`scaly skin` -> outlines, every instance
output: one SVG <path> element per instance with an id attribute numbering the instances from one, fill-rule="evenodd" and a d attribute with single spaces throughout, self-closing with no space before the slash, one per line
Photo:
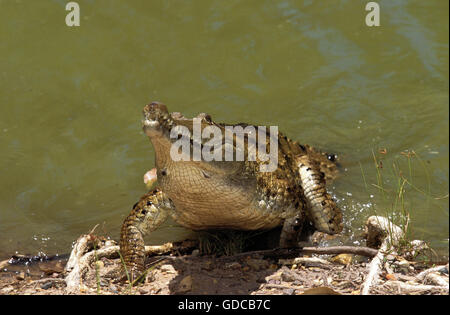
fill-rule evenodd
<path id="1" fill-rule="evenodd" d="M 283 226 L 279 244 L 284 247 L 295 245 L 303 223 L 308 220 L 320 231 L 331 234 L 339 233 L 342 229 L 342 213 L 325 188 L 326 180 L 334 178 L 337 172 L 334 161 L 335 157 L 324 154 L 307 145 L 301 145 L 278 133 L 278 165 L 274 172 L 260 172 L 260 165 L 265 163 L 258 159 L 251 161 L 247 154 L 250 145 L 246 139 L 243 144 L 245 155 L 244 161 L 223 162 L 219 161 L 193 161 L 191 155 L 187 161 L 175 162 L 170 156 L 170 150 L 176 139 L 170 139 L 170 130 L 177 126 L 184 126 L 191 132 L 190 145 L 191 151 L 197 145 L 203 148 L 205 139 L 199 144 L 193 134 L 193 121 L 178 113 L 169 114 L 165 105 L 155 102 L 144 107 L 143 129 L 150 139 L 155 149 L 158 188 L 144 195 L 134 207 L 122 226 L 120 246 L 127 269 L 135 280 L 144 270 L 144 235 L 156 229 L 169 215 L 179 224 L 194 230 L 215 229 L 260 230 Z M 225 136 L 225 124 L 214 123 L 209 115 L 202 113 L 196 117 L 201 119 L 201 129 L 211 126 L 217 126 Z M 233 149 L 235 150 L 241 142 L 240 138 L 234 137 Z M 265 140 L 269 148 L 270 134 L 267 132 Z M 246 123 L 233 126 L 247 127 Z"/>
<path id="2" fill-rule="evenodd" d="M 123 223 L 121 230 L 120 243 L 120 250 L 123 255 L 126 270 L 122 270 L 122 275 L 125 279 L 127 272 L 131 282 L 132 282 L 140 276 L 144 270 L 145 256 L 145 247 L 143 237 L 148 233 L 154 230 L 167 219 L 168 213 L 173 209 L 173 205 L 167 197 L 160 190 L 156 189 L 146 194 L 134 205 L 132 210 Z"/>

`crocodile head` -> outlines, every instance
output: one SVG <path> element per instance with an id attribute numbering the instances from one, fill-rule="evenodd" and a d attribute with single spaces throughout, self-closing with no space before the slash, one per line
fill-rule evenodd
<path id="1" fill-rule="evenodd" d="M 142 122 L 144 132 L 151 138 L 156 138 L 164 136 L 168 136 L 173 125 L 173 121 L 165 105 L 161 103 L 157 102 L 153 102 L 145 106 L 143 110 L 143 114 L 144 118 Z"/>
<path id="2" fill-rule="evenodd" d="M 228 204 L 227 208 L 234 208 L 238 209 L 246 207 L 251 201 L 251 197 L 255 192 L 256 178 L 245 176 L 245 161 L 215 161 L 196 160 L 192 159 L 193 148 L 198 140 L 193 136 L 194 130 L 194 119 L 189 119 L 177 112 L 169 113 L 165 104 L 153 102 L 143 108 L 143 129 L 154 147 L 157 172 L 158 185 L 169 197 L 174 203 L 180 214 L 183 218 L 179 218 L 179 221 L 189 221 L 190 226 L 195 227 L 199 217 L 209 222 L 198 223 L 199 227 L 209 226 L 218 227 L 226 227 L 226 223 L 220 223 L 234 221 L 227 219 L 225 214 L 223 218 L 206 215 L 206 213 L 214 213 L 214 209 L 218 213 Z M 173 146 L 179 139 L 170 133 L 177 128 L 183 128 L 191 133 L 186 138 L 189 151 L 187 160 L 175 160 L 171 152 Z M 213 122 L 209 115 L 203 113 L 195 117 L 200 124 L 200 130 L 213 125 L 223 131 L 224 126 Z M 199 139 L 203 142 L 199 145 L 204 144 L 204 139 Z M 200 214 L 204 212 L 204 217 Z"/>
<path id="3" fill-rule="evenodd" d="M 142 122 L 144 131 L 149 138 L 155 148 L 157 161 L 157 167 L 159 162 L 168 163 L 168 159 L 175 161 L 187 161 L 200 162 L 191 164 L 190 167 L 194 167 L 211 168 L 225 170 L 230 174 L 230 170 L 242 167 L 243 162 L 247 160 L 248 146 L 255 144 L 249 138 L 247 134 L 244 137 L 240 138 L 235 135 L 232 143 L 225 141 L 224 137 L 227 135 L 226 125 L 213 122 L 211 116 L 205 113 L 201 113 L 191 119 L 184 117 L 180 112 L 175 112 L 169 113 L 165 105 L 158 102 L 154 102 L 145 106 L 143 112 L 144 118 Z M 204 147 L 209 144 L 211 147 L 210 153 L 217 147 L 220 152 L 219 156 L 209 159 L 204 159 L 205 152 Z M 225 153 L 228 149 L 235 157 L 236 151 L 243 152 L 244 158 L 235 160 L 226 160 Z M 207 128 L 210 131 L 216 132 L 203 138 Z M 216 140 L 216 147 L 214 147 L 212 143 L 211 139 Z M 199 156 L 193 154 L 198 148 Z"/>

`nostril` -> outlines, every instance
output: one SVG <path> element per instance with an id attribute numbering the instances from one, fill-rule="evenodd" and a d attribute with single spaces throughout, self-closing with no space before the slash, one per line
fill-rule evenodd
<path id="1" fill-rule="evenodd" d="M 327 154 L 328 161 L 329 160 L 333 162 L 335 162 L 337 158 L 337 155 L 333 154 Z"/>
<path id="2" fill-rule="evenodd" d="M 156 101 L 153 102 L 146 106 L 150 110 L 158 110 L 162 112 L 168 112 L 167 108 L 163 103 Z"/>

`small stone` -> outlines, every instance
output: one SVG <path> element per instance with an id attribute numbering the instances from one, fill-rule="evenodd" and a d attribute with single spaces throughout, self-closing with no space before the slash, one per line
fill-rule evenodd
<path id="1" fill-rule="evenodd" d="M 117 287 L 113 284 L 112 283 L 109 287 L 110 291 L 114 293 L 118 293 Z"/>
<path id="2" fill-rule="evenodd" d="M 43 283 L 40 285 L 41 289 L 46 290 L 52 287 L 53 285 L 54 284 L 50 281 Z"/>
<path id="3" fill-rule="evenodd" d="M 177 272 L 173 266 L 169 264 L 165 264 L 160 267 L 160 271 L 163 272 L 167 273 L 168 274 L 176 274 Z"/>
<path id="4" fill-rule="evenodd" d="M 181 280 L 177 291 L 179 291 L 176 293 L 184 293 L 189 292 L 192 288 L 192 277 L 189 275 L 188 275 Z"/>
<path id="5" fill-rule="evenodd" d="M 140 287 L 139 292 L 140 294 L 144 294 L 144 295 L 149 293 L 149 291 L 147 289 L 141 288 Z"/>
<path id="6" fill-rule="evenodd" d="M 294 289 L 290 288 L 289 289 L 285 289 L 283 290 L 283 294 L 288 295 L 293 295 L 294 293 Z"/>
<path id="7" fill-rule="evenodd" d="M 24 280 L 25 278 L 25 274 L 24 272 L 20 272 L 20 273 L 16 275 L 16 279 L 19 280 Z"/>
<path id="8" fill-rule="evenodd" d="M 395 260 L 395 256 L 391 254 L 389 254 L 385 256 L 385 259 L 389 261 L 394 261 Z"/>
<path id="9" fill-rule="evenodd" d="M 195 257 L 198 256 L 199 256 L 200 252 L 200 250 L 198 249 L 194 249 L 191 254 L 191 256 Z"/>
<path id="10" fill-rule="evenodd" d="M 256 271 L 267 269 L 269 267 L 269 263 L 265 260 L 261 259 L 251 259 L 251 258 L 246 260 L 246 264 Z"/>
<path id="11" fill-rule="evenodd" d="M 397 265 L 401 267 L 409 267 L 410 265 L 410 263 L 406 260 L 401 260 L 397 262 Z"/>
<path id="12" fill-rule="evenodd" d="M 349 254 L 340 254 L 336 256 L 335 256 L 329 260 L 333 261 L 332 262 L 344 265 L 349 265 L 352 261 L 353 255 Z"/>
<path id="13" fill-rule="evenodd" d="M 289 270 L 283 270 L 283 272 L 281 274 L 281 279 L 286 282 L 291 282 L 295 280 L 296 280 L 296 274 L 293 272 Z"/>
<path id="14" fill-rule="evenodd" d="M 406 260 L 402 259 L 402 260 L 395 262 L 396 269 L 400 272 L 404 274 L 407 274 L 410 270 L 410 263 Z"/>

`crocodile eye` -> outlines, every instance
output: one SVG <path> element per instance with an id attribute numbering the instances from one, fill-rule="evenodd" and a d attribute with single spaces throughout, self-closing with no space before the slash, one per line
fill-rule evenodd
<path id="1" fill-rule="evenodd" d="M 211 121 L 212 123 L 212 117 L 208 114 L 207 113 L 204 117 L 204 119 L 205 121 L 210 123 Z"/>
<path id="2" fill-rule="evenodd" d="M 146 205 L 149 206 L 153 205 L 152 204 L 152 202 L 151 201 L 147 201 Z"/>

